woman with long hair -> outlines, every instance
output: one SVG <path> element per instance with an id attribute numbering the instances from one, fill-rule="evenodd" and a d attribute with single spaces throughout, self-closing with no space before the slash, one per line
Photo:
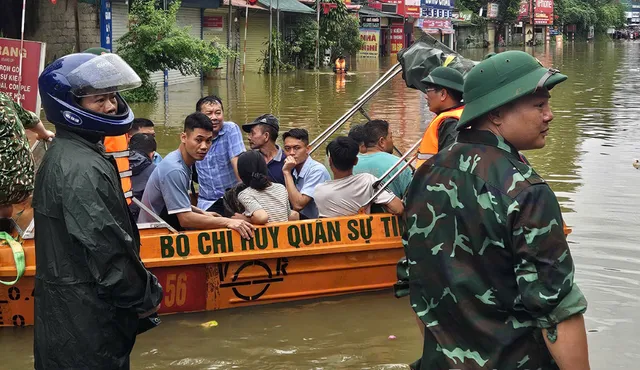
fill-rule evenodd
<path id="1" fill-rule="evenodd" d="M 269 181 L 267 174 L 267 165 L 262 154 L 258 151 L 249 151 L 241 154 L 238 158 L 238 171 L 241 179 L 246 188 L 238 194 L 238 200 L 244 208 L 243 214 L 236 214 L 233 218 L 242 218 L 254 224 L 265 224 L 269 222 L 284 222 L 290 220 L 297 220 L 299 217 L 297 212 L 291 210 L 289 202 L 287 190 L 283 185 Z"/>

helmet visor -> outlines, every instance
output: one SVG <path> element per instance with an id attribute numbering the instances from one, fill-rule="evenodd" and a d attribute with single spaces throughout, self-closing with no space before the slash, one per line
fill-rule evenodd
<path id="1" fill-rule="evenodd" d="M 122 58 L 115 54 L 103 54 L 87 61 L 76 68 L 67 76 L 68 81 L 71 87 L 71 92 L 78 97 L 83 97 L 124 91 L 141 86 L 141 79 L 135 72 Z"/>

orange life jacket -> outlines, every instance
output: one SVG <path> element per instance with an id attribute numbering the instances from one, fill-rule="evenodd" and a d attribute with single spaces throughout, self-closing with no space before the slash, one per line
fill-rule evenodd
<path id="1" fill-rule="evenodd" d="M 335 62 L 335 68 L 338 70 L 344 70 L 346 67 L 346 60 L 342 60 L 342 62 L 338 57 Z"/>
<path id="2" fill-rule="evenodd" d="M 125 198 L 128 204 L 131 204 L 132 188 L 131 177 L 132 173 L 129 166 L 129 155 L 128 144 L 126 135 L 105 137 L 104 142 L 106 153 L 112 155 L 116 161 L 119 174 Z"/>
<path id="3" fill-rule="evenodd" d="M 416 168 L 420 167 L 424 162 L 438 152 L 438 131 L 442 123 L 449 118 L 454 118 L 459 120 L 463 112 L 464 106 L 460 107 L 443 112 L 436 116 L 430 123 L 424 134 L 418 151 L 418 155 L 416 163 Z"/>

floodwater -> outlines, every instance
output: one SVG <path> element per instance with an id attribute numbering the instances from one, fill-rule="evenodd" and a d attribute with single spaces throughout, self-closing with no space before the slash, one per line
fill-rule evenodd
<path id="1" fill-rule="evenodd" d="M 637 322 L 640 318 L 640 247 L 637 243 L 639 222 L 640 192 L 636 189 L 640 172 L 631 165 L 640 155 L 640 97 L 640 42 L 567 44 L 562 47 L 528 49 L 546 66 L 554 66 L 569 76 L 569 80 L 552 90 L 552 105 L 555 115 L 545 149 L 526 153 L 540 174 L 545 177 L 558 196 L 568 225 L 574 229 L 569 239 L 576 266 L 576 280 L 590 303 L 586 317 L 592 369 L 636 369 L 640 367 L 640 339 Z M 132 355 L 132 369 L 406 369 L 421 353 L 420 335 L 407 300 L 396 300 L 390 290 L 373 293 L 223 311 L 165 316 L 161 326 L 139 337 Z M 345 112 L 356 98 L 393 63 L 389 60 L 369 65 L 359 64 L 355 74 L 341 81 L 331 73 L 319 74 L 300 72 L 277 76 L 247 75 L 244 82 L 211 81 L 202 86 L 196 83 L 170 87 L 168 111 L 161 100 L 157 105 L 134 105 L 136 116 L 155 120 L 160 153 L 164 155 L 177 147 L 183 118 L 193 111 L 196 100 L 203 94 L 216 93 L 225 101 L 226 119 L 241 124 L 269 111 L 281 119 L 281 132 L 291 127 L 305 127 L 315 136 Z M 397 146 L 405 150 L 420 137 L 430 116 L 419 93 L 406 88 L 399 75 L 375 96 L 367 107 L 370 116 L 390 120 Z M 0 369 L 32 369 L 32 328 L 7 328 L 0 330 Z M 485 54 L 485 50 L 470 50 L 462 54 L 478 61 Z M 199 325 L 212 320 L 219 322 L 218 327 L 204 328 Z M 322 161 L 322 151 L 313 154 Z M 339 133 L 348 132 L 348 123 Z M 357 115 L 353 122 L 364 121 Z"/>

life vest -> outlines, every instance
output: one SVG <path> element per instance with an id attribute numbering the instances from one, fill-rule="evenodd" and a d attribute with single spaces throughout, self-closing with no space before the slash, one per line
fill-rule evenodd
<path id="1" fill-rule="evenodd" d="M 104 142 L 106 153 L 113 156 L 116 162 L 125 198 L 128 204 L 131 204 L 132 188 L 131 177 L 132 173 L 129 166 L 129 153 L 126 135 L 105 137 Z"/>
<path id="2" fill-rule="evenodd" d="M 335 62 L 335 66 L 336 70 L 344 70 L 346 67 L 346 60 L 342 60 L 342 62 L 338 57 Z"/>
<path id="3" fill-rule="evenodd" d="M 423 164 L 427 160 L 438 152 L 438 131 L 442 123 L 449 118 L 454 118 L 459 120 L 463 112 L 464 106 L 460 107 L 443 112 L 436 116 L 430 123 L 424 134 L 418 151 L 416 167 L 417 168 Z"/>

